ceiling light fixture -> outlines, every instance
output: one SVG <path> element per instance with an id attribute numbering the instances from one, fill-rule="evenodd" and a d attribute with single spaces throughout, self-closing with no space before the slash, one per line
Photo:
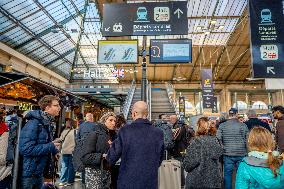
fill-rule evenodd
<path id="1" fill-rule="evenodd" d="M 218 22 L 215 20 L 211 20 L 210 24 L 211 23 L 213 25 L 214 25 Z"/>
<path id="2" fill-rule="evenodd" d="M 210 33 L 210 31 L 205 31 L 204 34 L 209 35 Z"/>
<path id="3" fill-rule="evenodd" d="M 220 30 L 222 30 L 226 27 L 224 25 L 220 25 L 218 28 Z"/>

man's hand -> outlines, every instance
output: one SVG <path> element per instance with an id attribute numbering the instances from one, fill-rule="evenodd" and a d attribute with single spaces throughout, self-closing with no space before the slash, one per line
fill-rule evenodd
<path id="1" fill-rule="evenodd" d="M 57 149 L 60 150 L 61 143 L 55 140 L 53 141 L 52 142 Z"/>

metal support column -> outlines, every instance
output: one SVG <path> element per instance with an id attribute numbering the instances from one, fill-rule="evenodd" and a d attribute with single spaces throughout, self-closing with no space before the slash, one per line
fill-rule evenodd
<path id="1" fill-rule="evenodd" d="M 281 105 L 283 105 L 284 103 L 283 90 L 283 89 L 280 90 L 281 96 Z"/>
<path id="2" fill-rule="evenodd" d="M 237 92 L 235 92 L 234 95 L 234 101 L 236 105 L 236 109 L 240 109 L 238 107 L 237 96 Z"/>
<path id="3" fill-rule="evenodd" d="M 23 122 L 22 124 L 22 118 L 18 118 L 18 123 L 17 134 L 17 138 L 15 152 L 14 161 L 13 172 L 12 177 L 13 175 L 12 188 L 12 189 L 16 189 L 20 187 L 17 186 L 17 180 L 19 179 L 18 176 L 19 166 L 22 166 L 20 165 L 19 164 L 19 143 L 21 131 L 22 126 Z"/>
<path id="4" fill-rule="evenodd" d="M 141 100 L 145 102 L 147 102 L 147 74 L 146 76 L 147 71 L 146 56 L 147 55 L 146 50 L 146 44 L 147 40 L 146 36 L 143 36 L 143 41 L 142 58 L 143 58 L 142 61 L 142 73 L 141 90 Z"/>

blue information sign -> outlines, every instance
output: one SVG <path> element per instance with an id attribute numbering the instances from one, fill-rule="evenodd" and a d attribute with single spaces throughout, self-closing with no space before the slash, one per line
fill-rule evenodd
<path id="1" fill-rule="evenodd" d="M 253 73 L 254 78 L 284 78 L 284 31 L 284 1 L 280 0 L 250 0 L 249 3 L 250 16 L 251 40 L 252 61 Z"/>
<path id="2" fill-rule="evenodd" d="M 187 1 L 180 1 L 176 2 L 162 2 L 140 3 L 120 3 L 104 4 L 104 9 L 102 33 L 103 36 L 115 36 L 150 35 L 187 35 L 188 33 L 187 3 Z"/>
<path id="3" fill-rule="evenodd" d="M 150 41 L 150 63 L 188 63 L 192 61 L 192 43 L 191 39 L 168 40 L 158 40 L 154 39 Z"/>

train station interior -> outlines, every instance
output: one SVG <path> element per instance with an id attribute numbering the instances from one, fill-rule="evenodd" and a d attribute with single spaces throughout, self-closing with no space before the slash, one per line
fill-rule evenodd
<path id="1" fill-rule="evenodd" d="M 190 0 L 186 1 L 140 0 L 0 0 L 0 106 L 1 112 L 17 109 L 23 112 L 38 109 L 38 100 L 46 95 L 59 96 L 61 109 L 57 132 L 59 132 L 65 118 L 76 119 L 77 114 L 93 113 L 95 122 L 106 112 L 111 111 L 122 114 L 131 123 L 131 109 L 134 103 L 141 100 L 147 103 L 149 112 L 148 119 L 152 121 L 157 120 L 160 114 L 177 115 L 189 124 L 195 124 L 197 119 L 203 114 L 216 121 L 221 115 L 225 115 L 232 107 L 237 109 L 241 118 L 248 119 L 246 112 L 252 109 L 256 111 L 257 115 L 273 127 L 272 107 L 284 104 L 284 50 L 283 23 L 284 3 L 280 1 L 282 11 L 280 17 L 272 12 L 277 8 L 263 9 L 264 5 L 257 7 L 253 0 Z"/>

